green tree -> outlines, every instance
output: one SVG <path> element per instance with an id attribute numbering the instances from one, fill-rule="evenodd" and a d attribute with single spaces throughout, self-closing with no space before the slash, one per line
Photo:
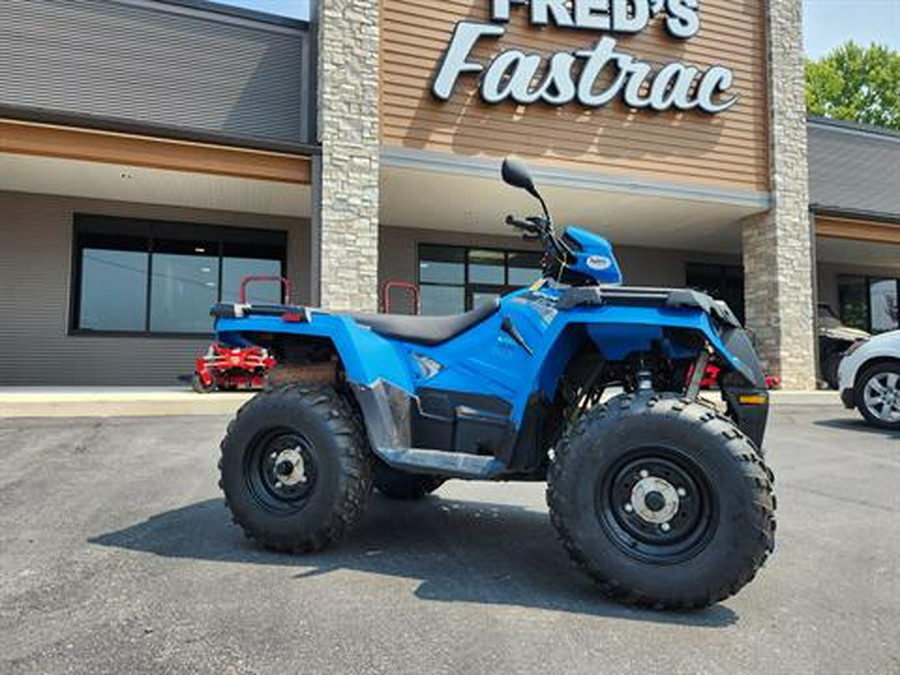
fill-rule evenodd
<path id="1" fill-rule="evenodd" d="M 808 110 L 814 115 L 859 122 L 894 129 L 900 129 L 900 53 L 878 44 L 863 48 L 851 40 L 829 52 L 823 59 L 806 61 L 806 94 Z"/>

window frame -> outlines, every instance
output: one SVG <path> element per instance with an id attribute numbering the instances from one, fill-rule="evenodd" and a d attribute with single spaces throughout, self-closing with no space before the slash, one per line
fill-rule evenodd
<path id="1" fill-rule="evenodd" d="M 217 275 L 216 302 L 221 302 L 223 291 L 223 271 L 224 249 L 226 245 L 242 238 L 271 237 L 274 246 L 282 247 L 280 258 L 281 276 L 287 278 L 289 273 L 288 259 L 289 237 L 287 230 L 238 227 L 193 222 L 113 216 L 83 213 L 74 213 L 73 218 L 71 245 L 71 262 L 67 335 L 74 337 L 101 337 L 126 338 L 133 337 L 157 339 L 187 339 L 210 338 L 214 332 L 155 331 L 150 329 L 151 314 L 154 243 L 156 239 L 182 239 L 189 241 L 194 238 L 191 233 L 197 233 L 196 239 L 203 238 L 216 243 Z M 121 236 L 147 237 L 148 262 L 145 293 L 144 330 L 87 329 L 79 327 L 81 310 L 83 246 L 79 240 L 80 236 L 102 229 L 105 223 L 112 230 L 119 226 Z M 167 234 L 165 230 L 178 233 L 175 237 Z M 277 238 L 281 243 L 274 243 Z"/>
<path id="2" fill-rule="evenodd" d="M 509 283 L 510 273 L 510 255 L 534 255 L 540 257 L 541 250 L 510 249 L 493 246 L 489 246 L 445 244 L 419 240 L 416 244 L 416 283 L 420 289 L 425 286 L 461 288 L 464 300 L 463 311 L 470 311 L 474 309 L 473 302 L 474 294 L 482 290 L 493 293 L 493 289 L 500 289 L 501 296 L 513 291 L 528 287 L 518 285 L 514 286 Z M 422 247 L 454 249 L 463 251 L 463 283 L 437 282 L 421 281 Z M 498 285 L 472 281 L 470 277 L 470 254 L 474 251 L 485 251 L 503 254 L 503 283 Z M 541 268 L 534 268 L 539 272 Z"/>
<path id="3" fill-rule="evenodd" d="M 697 289 L 698 285 L 692 285 L 690 277 L 693 271 L 698 271 L 698 268 L 714 269 L 718 272 L 719 282 L 723 288 L 727 288 L 729 281 L 728 276 L 729 272 L 737 272 L 740 278 L 740 290 L 741 306 L 733 307 L 729 304 L 730 308 L 743 324 L 746 317 L 746 298 L 745 267 L 741 264 L 717 263 L 690 261 L 685 261 L 684 272 L 685 287 L 692 289 Z"/>
<path id="4" fill-rule="evenodd" d="M 865 286 L 864 295 L 866 314 L 866 326 L 863 330 L 873 335 L 881 334 L 900 329 L 900 317 L 898 317 L 897 327 L 883 331 L 875 332 L 873 325 L 872 300 L 871 295 L 873 281 L 894 281 L 896 296 L 900 302 L 900 277 L 885 275 L 879 275 L 844 273 L 839 273 L 836 280 L 838 292 L 838 315 L 841 322 L 844 326 L 854 327 L 847 320 L 840 293 L 842 279 L 855 279 L 862 280 Z"/>

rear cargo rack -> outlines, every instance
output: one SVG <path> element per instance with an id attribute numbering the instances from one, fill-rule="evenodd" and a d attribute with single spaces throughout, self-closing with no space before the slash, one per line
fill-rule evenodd
<path id="1" fill-rule="evenodd" d="M 213 306 L 209 314 L 215 318 L 232 319 L 245 317 L 253 315 L 260 316 L 272 316 L 281 317 L 290 316 L 294 322 L 310 322 L 310 309 L 302 306 L 275 304 L 251 304 L 229 303 L 220 303 Z"/>

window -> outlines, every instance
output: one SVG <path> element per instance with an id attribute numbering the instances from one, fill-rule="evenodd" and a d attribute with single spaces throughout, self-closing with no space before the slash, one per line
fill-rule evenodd
<path id="1" fill-rule="evenodd" d="M 80 318 L 79 326 L 86 330 L 143 331 L 146 318 L 146 303 L 149 262 L 146 240 L 97 236 L 86 236 L 81 243 L 82 247 L 79 252 L 81 260 Z"/>
<path id="2" fill-rule="evenodd" d="M 74 275 L 71 326 L 74 331 L 85 332 L 184 335 L 210 334 L 214 325 L 208 311 L 215 302 L 236 302 L 239 298 L 241 280 L 247 276 L 283 276 L 286 256 L 286 233 L 167 222 L 78 215 L 75 220 Z M 280 285 L 273 283 L 250 286 L 248 299 L 253 302 L 282 302 Z"/>
<path id="3" fill-rule="evenodd" d="M 868 277 L 840 275 L 838 279 L 838 293 L 841 319 L 846 325 L 875 333 L 898 329 L 898 297 L 900 297 L 900 280 L 893 278 L 872 278 Z"/>
<path id="4" fill-rule="evenodd" d="M 690 288 L 702 291 L 716 299 L 725 301 L 740 321 L 744 323 L 744 275 L 743 268 L 738 266 L 692 263 L 688 263 L 686 269 L 686 285 Z"/>
<path id="5" fill-rule="evenodd" d="M 897 329 L 898 325 L 897 306 L 898 288 L 896 279 L 869 279 L 869 301 L 872 332 L 884 332 Z"/>
<path id="6" fill-rule="evenodd" d="M 512 290 L 529 285 L 541 276 L 541 253 L 422 244 L 419 248 L 419 282 L 421 294 L 421 313 L 428 315 L 447 315 L 460 313 L 490 301 Z"/>

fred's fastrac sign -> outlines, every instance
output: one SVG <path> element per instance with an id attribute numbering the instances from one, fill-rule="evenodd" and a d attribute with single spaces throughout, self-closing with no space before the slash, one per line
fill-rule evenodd
<path id="1" fill-rule="evenodd" d="M 586 107 L 601 108 L 619 97 L 631 108 L 657 110 L 698 110 L 711 114 L 721 113 L 738 103 L 738 95 L 730 90 L 735 79 L 732 70 L 720 64 L 704 68 L 676 61 L 660 64 L 649 63 L 620 49 L 615 36 L 641 33 L 660 21 L 673 39 L 688 40 L 697 35 L 701 26 L 700 0 L 490 0 L 491 22 L 464 21 L 458 22 L 432 85 L 433 95 L 444 102 L 450 99 L 461 76 L 478 76 L 480 97 L 489 104 L 511 101 L 524 105 L 540 102 L 557 106 L 577 101 Z M 517 49 L 507 49 L 495 54 L 486 62 L 477 59 L 472 53 L 485 42 L 502 39 L 513 12 L 527 12 L 529 24 L 539 28 L 548 27 L 597 34 L 596 38 L 587 37 L 585 49 L 548 54 L 530 53 Z"/>

